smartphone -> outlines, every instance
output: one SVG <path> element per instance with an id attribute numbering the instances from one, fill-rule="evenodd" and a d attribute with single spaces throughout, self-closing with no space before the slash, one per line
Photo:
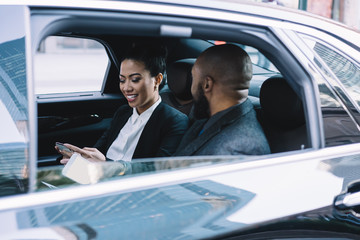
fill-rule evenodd
<path id="1" fill-rule="evenodd" d="M 62 143 L 58 142 L 56 142 L 56 146 L 60 149 L 59 150 L 63 151 L 67 151 L 68 152 L 73 153 L 73 150 L 72 150 L 67 147 Z"/>

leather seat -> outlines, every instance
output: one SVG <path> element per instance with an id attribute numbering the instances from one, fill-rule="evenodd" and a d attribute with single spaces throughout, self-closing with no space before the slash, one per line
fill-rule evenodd
<path id="1" fill-rule="evenodd" d="M 263 128 L 271 149 L 272 153 L 294 150 L 299 150 L 308 147 L 306 123 L 304 113 L 302 101 L 289 85 L 283 77 L 271 77 L 262 84 L 260 91 L 260 101 L 261 109 L 259 113 L 258 118 Z"/>
<path id="2" fill-rule="evenodd" d="M 191 72 L 192 67 L 196 60 L 195 58 L 190 58 L 186 59 L 179 60 L 167 66 L 167 88 L 162 89 L 160 93 L 161 97 L 164 102 L 187 115 L 189 115 L 193 104 L 193 100 L 191 92 L 192 77 Z"/>

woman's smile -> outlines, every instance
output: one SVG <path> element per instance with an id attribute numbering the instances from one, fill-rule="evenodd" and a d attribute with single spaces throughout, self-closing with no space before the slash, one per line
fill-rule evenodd
<path id="1" fill-rule="evenodd" d="M 157 84 L 156 78 L 151 76 L 150 71 L 146 69 L 143 62 L 129 59 L 126 59 L 122 61 L 120 69 L 120 89 L 127 100 L 130 107 L 136 108 L 139 114 L 145 111 L 150 107 L 158 100 L 159 96 L 157 89 L 158 82 Z"/>
<path id="2" fill-rule="evenodd" d="M 139 95 L 135 94 L 130 94 L 132 95 L 126 95 L 128 102 L 132 102 L 136 100 L 136 97 Z"/>

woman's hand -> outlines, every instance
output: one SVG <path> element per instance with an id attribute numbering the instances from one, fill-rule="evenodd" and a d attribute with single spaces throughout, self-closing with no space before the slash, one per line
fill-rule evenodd
<path id="1" fill-rule="evenodd" d="M 94 148 L 85 147 L 82 149 L 79 150 L 81 151 L 78 151 L 83 157 L 92 162 L 99 162 L 106 161 L 106 158 L 98 149 Z"/>
<path id="2" fill-rule="evenodd" d="M 66 143 L 64 145 L 75 152 L 79 153 L 83 157 L 92 162 L 99 162 L 106 161 L 106 158 L 98 149 L 94 148 L 85 147 L 81 149 L 79 147 Z M 57 150 L 63 155 L 63 159 L 60 160 L 60 163 L 66 165 L 73 153 L 70 153 L 65 151 L 61 151 Z"/>
<path id="3" fill-rule="evenodd" d="M 60 163 L 66 165 L 64 164 L 68 164 L 67 163 L 73 154 L 74 153 L 69 151 L 63 150 L 62 150 L 57 146 L 55 146 L 56 151 L 60 153 L 63 157 L 60 161 Z M 69 144 L 69 145 L 73 146 L 70 144 Z M 64 145 L 65 147 L 65 144 Z"/>

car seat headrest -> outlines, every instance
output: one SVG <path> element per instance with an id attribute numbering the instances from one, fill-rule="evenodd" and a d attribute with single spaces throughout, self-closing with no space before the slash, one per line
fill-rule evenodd
<path id="1" fill-rule="evenodd" d="M 167 81 L 169 89 L 170 89 L 177 98 L 186 101 L 186 100 L 190 100 L 192 99 L 191 90 L 192 79 L 191 70 L 196 60 L 195 58 L 187 58 L 189 59 L 185 59 L 179 60 L 169 65 L 167 69 Z"/>
<path id="2" fill-rule="evenodd" d="M 281 77 L 271 77 L 264 82 L 261 87 L 260 92 L 260 99 L 261 111 L 263 112 L 265 119 L 280 128 L 293 128 L 301 126 L 305 123 L 305 119 L 304 114 L 303 105 L 301 100 L 291 87 L 290 87 L 285 79 Z"/>

